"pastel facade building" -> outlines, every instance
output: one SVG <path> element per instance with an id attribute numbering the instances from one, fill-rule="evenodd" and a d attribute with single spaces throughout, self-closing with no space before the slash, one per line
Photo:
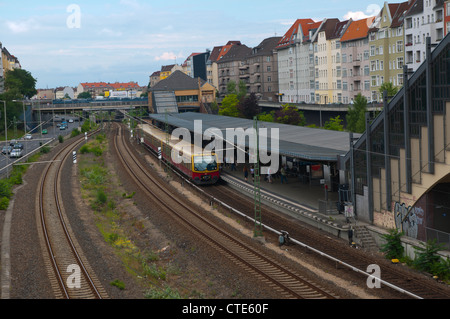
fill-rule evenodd
<path id="1" fill-rule="evenodd" d="M 311 40 L 317 30 L 320 26 L 322 22 L 316 22 L 311 19 L 298 19 L 280 40 L 277 47 L 278 69 L 279 101 L 283 103 L 315 103 L 315 80 L 314 49 Z"/>
<path id="2" fill-rule="evenodd" d="M 405 23 L 405 62 L 407 65 L 410 72 L 415 72 L 425 59 L 426 57 L 426 38 L 430 36 L 432 47 L 435 47 L 443 38 L 445 34 L 444 29 L 444 2 L 441 0 L 415 0 L 406 16 Z"/>
<path id="3" fill-rule="evenodd" d="M 390 82 L 395 86 L 399 88 L 403 86 L 403 67 L 405 62 L 404 25 L 406 14 L 415 2 L 413 1 L 406 1 L 408 2 L 389 4 L 386 1 L 382 9 L 369 30 L 370 63 L 371 81 L 371 101 L 382 101 L 382 95 L 380 91 L 381 85 L 385 82 Z"/>
<path id="4" fill-rule="evenodd" d="M 368 36 L 369 26 L 374 22 L 374 17 L 363 19 L 356 21 L 351 21 L 340 41 L 341 47 L 341 69 L 340 71 L 342 75 L 342 101 L 345 105 L 351 103 L 358 94 L 361 94 L 369 100 L 371 99 L 370 79 L 370 63 L 369 59 L 370 55 L 369 41 Z M 336 72 L 339 73 L 339 67 Z"/>

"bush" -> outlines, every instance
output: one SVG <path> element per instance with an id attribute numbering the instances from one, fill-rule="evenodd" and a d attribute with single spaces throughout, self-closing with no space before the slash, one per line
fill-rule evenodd
<path id="1" fill-rule="evenodd" d="M 432 268 L 435 267 L 435 264 L 440 263 L 440 256 L 436 253 L 444 248 L 436 243 L 436 240 L 426 242 L 425 247 L 415 247 L 417 253 L 416 258 L 413 263 L 414 267 L 422 271 L 428 272 L 432 273 Z"/>
<path id="2" fill-rule="evenodd" d="M 105 204 L 107 201 L 107 196 L 103 190 L 98 190 L 97 193 L 97 203 L 101 204 Z"/>
<path id="3" fill-rule="evenodd" d="M 61 135 L 58 136 L 59 143 L 63 143 L 64 141 L 64 137 Z"/>
<path id="4" fill-rule="evenodd" d="M 113 286 L 114 286 L 121 290 L 124 290 L 125 288 L 125 284 L 121 281 L 117 279 L 115 280 L 110 283 L 112 287 Z"/>
<path id="5" fill-rule="evenodd" d="M 399 259 L 403 256 L 404 250 L 404 248 L 401 243 L 401 237 L 403 236 L 403 232 L 399 232 L 397 229 L 393 229 L 389 231 L 389 234 L 381 236 L 386 240 L 386 244 L 382 245 L 381 251 L 386 253 L 386 258 L 389 259 Z"/>
<path id="6" fill-rule="evenodd" d="M 45 146 L 41 148 L 40 151 L 42 154 L 46 154 L 50 152 L 51 150 L 49 146 Z"/>
<path id="7" fill-rule="evenodd" d="M 81 132 L 77 129 L 73 129 L 71 133 L 71 138 L 74 137 L 75 137 L 81 134 Z"/>
<path id="8" fill-rule="evenodd" d="M 4 180 L 0 180 L 0 197 L 5 197 L 9 199 L 11 197 L 12 193 L 11 189 L 12 187 L 12 186 L 9 180 L 3 179 Z"/>
<path id="9" fill-rule="evenodd" d="M 94 154 L 94 155 L 98 157 L 102 155 L 103 153 L 103 151 L 100 146 L 97 146 L 90 148 L 90 152 Z"/>
<path id="10" fill-rule="evenodd" d="M 9 205 L 9 198 L 7 197 L 1 197 L 0 200 L 0 210 L 7 210 Z"/>
<path id="11" fill-rule="evenodd" d="M 80 152 L 81 154 L 85 154 L 90 152 L 90 150 L 88 146 L 89 145 L 84 144 L 86 145 L 84 145 L 80 148 Z"/>

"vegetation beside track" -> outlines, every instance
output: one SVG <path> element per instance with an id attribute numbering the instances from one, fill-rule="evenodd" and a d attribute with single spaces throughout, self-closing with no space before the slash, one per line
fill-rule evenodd
<path id="1" fill-rule="evenodd" d="M 96 224 L 104 239 L 114 250 L 116 254 L 123 264 L 128 273 L 132 275 L 143 288 L 145 298 L 158 299 L 174 299 L 181 298 L 180 293 L 175 289 L 170 287 L 170 276 L 179 276 L 179 271 L 172 264 L 166 264 L 160 260 L 158 252 L 142 249 L 133 240 L 133 232 L 142 228 L 140 222 L 132 219 L 126 212 L 126 205 L 133 205 L 134 192 L 128 192 L 121 190 L 121 186 L 116 176 L 107 166 L 105 160 L 105 155 L 109 147 L 105 134 L 99 134 L 80 148 L 78 164 L 79 173 L 82 189 L 82 197 L 89 205 L 95 215 Z M 109 284 L 120 289 L 126 289 L 123 281 L 119 277 Z"/>

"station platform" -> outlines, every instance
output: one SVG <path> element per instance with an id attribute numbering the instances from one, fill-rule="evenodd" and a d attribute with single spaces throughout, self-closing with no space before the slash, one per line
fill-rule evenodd
<path id="1" fill-rule="evenodd" d="M 345 237 L 351 226 L 362 225 L 353 218 L 348 218 L 343 214 L 338 212 L 336 203 L 340 200 L 337 192 L 328 192 L 326 194 L 324 185 L 314 185 L 302 182 L 298 177 L 288 177 L 287 183 L 281 183 L 281 178 L 273 178 L 272 184 L 266 181 L 262 175 L 260 185 L 261 193 L 261 202 L 269 206 L 284 212 L 298 219 L 318 228 L 332 233 L 339 237 Z M 253 198 L 254 194 L 254 183 L 249 173 L 248 181 L 245 181 L 243 170 L 243 165 L 237 165 L 236 170 L 232 170 L 230 166 L 222 168 L 222 179 L 231 187 L 239 190 L 243 193 Z"/>

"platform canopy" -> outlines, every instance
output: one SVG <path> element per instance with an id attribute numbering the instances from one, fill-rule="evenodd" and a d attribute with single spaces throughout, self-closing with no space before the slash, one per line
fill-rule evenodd
<path id="1" fill-rule="evenodd" d="M 267 138 L 268 144 L 268 151 L 278 153 L 282 156 L 285 156 L 305 161 L 322 162 L 338 162 L 340 157 L 346 155 L 350 149 L 350 138 L 348 132 L 342 132 L 313 128 L 258 121 L 258 126 L 261 138 Z M 163 123 L 167 122 L 171 127 L 184 128 L 193 133 L 195 132 L 195 121 L 201 121 L 202 135 L 208 128 L 218 128 L 226 139 L 226 129 L 237 129 L 241 128 L 245 130 L 254 127 L 254 121 L 246 119 L 215 115 L 189 112 L 188 113 L 166 114 L 151 114 L 150 119 Z M 277 134 L 274 132 L 278 132 L 279 140 L 277 149 L 271 147 L 272 134 Z M 262 135 L 264 127 L 267 129 L 267 136 Z M 248 147 L 248 140 L 246 145 L 237 145 L 241 147 Z M 360 137 L 356 133 L 354 137 Z"/>

